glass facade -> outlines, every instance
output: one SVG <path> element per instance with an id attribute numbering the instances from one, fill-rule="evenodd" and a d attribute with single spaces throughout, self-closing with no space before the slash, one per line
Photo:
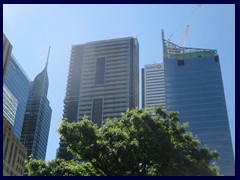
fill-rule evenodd
<path id="1" fill-rule="evenodd" d="M 4 83 L 11 92 L 16 99 L 17 99 L 18 103 L 17 109 L 14 121 L 14 134 L 19 140 L 21 136 L 23 122 L 26 109 L 27 102 L 29 94 L 30 88 L 30 80 L 13 55 L 12 55 L 7 69 L 6 78 Z"/>
<path id="2" fill-rule="evenodd" d="M 212 149 L 216 149 L 219 153 L 219 158 L 216 162 L 220 168 L 221 175 L 235 175 L 235 169 L 232 145 L 231 141 L 229 125 L 224 92 L 220 66 L 217 53 L 215 50 L 192 49 L 186 49 L 170 44 L 164 44 L 165 48 L 164 61 L 165 95 L 166 93 L 166 106 L 168 111 L 178 111 L 181 122 L 189 122 L 189 130 L 198 136 L 201 141 L 201 146 L 206 145 Z"/>
<path id="3" fill-rule="evenodd" d="M 6 86 L 4 83 L 3 88 L 3 114 L 5 118 L 6 116 L 6 119 L 10 122 L 13 127 L 14 125 L 14 121 L 16 113 L 18 103 L 16 98 L 14 97 L 10 91 Z"/>
<path id="4" fill-rule="evenodd" d="M 27 105 L 26 112 L 23 125 L 21 137 L 21 142 L 25 145 L 27 149 L 28 155 L 33 154 L 34 159 L 45 159 L 47 147 L 49 131 L 50 127 L 51 115 L 52 111 L 50 107 L 48 99 L 47 98 L 48 84 L 47 67 L 39 74 L 36 77 L 32 83 Z"/>

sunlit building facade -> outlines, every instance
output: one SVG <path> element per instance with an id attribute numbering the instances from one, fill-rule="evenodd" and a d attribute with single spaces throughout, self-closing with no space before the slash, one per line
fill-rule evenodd
<path id="1" fill-rule="evenodd" d="M 64 102 L 64 117 L 70 122 L 80 121 L 86 114 L 90 120 L 99 125 L 108 118 L 114 118 L 121 119 L 121 113 L 126 111 L 128 108 L 138 107 L 139 95 L 139 47 L 137 39 L 132 37 L 128 37 L 126 38 L 112 39 L 86 43 L 87 44 L 76 45 L 72 46 L 71 57 L 68 78 L 66 96 Z M 61 140 L 60 147 L 57 153 L 57 157 L 68 159 L 73 158 L 66 150 L 66 143 Z"/>
<path id="2" fill-rule="evenodd" d="M 18 103 L 16 113 L 14 120 L 14 133 L 17 138 L 20 139 L 21 135 L 23 122 L 25 114 L 28 99 L 31 83 L 29 82 L 31 82 L 29 78 L 26 74 L 25 72 L 18 62 L 16 58 L 12 55 L 11 55 L 9 64 L 8 64 L 6 76 L 4 83 L 8 89 L 16 99 Z"/>
<path id="3" fill-rule="evenodd" d="M 14 121 L 16 113 L 18 102 L 16 98 L 15 98 L 11 92 L 6 86 L 4 83 L 3 88 L 3 114 L 5 118 L 6 116 L 6 118 L 12 125 L 13 127 L 14 125 Z"/>
<path id="4" fill-rule="evenodd" d="M 143 69 L 142 67 L 142 107 L 145 108 L 154 115 L 153 111 L 152 111 L 155 106 L 162 105 L 162 106 L 165 110 L 165 96 L 164 77 L 164 68 L 163 63 L 157 63 L 153 64 L 145 65 Z"/>

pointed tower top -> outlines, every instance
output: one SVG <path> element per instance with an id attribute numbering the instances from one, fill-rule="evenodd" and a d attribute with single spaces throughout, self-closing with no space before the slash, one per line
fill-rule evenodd
<path id="1" fill-rule="evenodd" d="M 49 59 L 49 57 L 51 46 L 49 46 L 48 54 L 46 63 L 45 68 L 47 68 Z"/>

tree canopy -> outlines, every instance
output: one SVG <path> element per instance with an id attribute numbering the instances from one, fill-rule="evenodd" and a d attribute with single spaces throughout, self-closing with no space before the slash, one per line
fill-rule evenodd
<path id="1" fill-rule="evenodd" d="M 91 163 L 85 163 L 85 162 L 80 164 L 76 161 L 74 160 L 66 161 L 63 159 L 58 159 L 48 162 L 46 162 L 42 160 L 36 160 L 31 156 L 29 160 L 27 162 L 26 167 L 28 171 L 28 175 L 31 176 L 91 176 L 102 175 L 98 171 L 94 169 Z"/>
<path id="2" fill-rule="evenodd" d="M 159 106 L 154 109 L 155 114 L 154 118 L 144 109 L 140 109 L 136 108 L 131 110 L 127 110 L 122 116 L 121 120 L 116 119 L 103 121 L 101 126 L 96 125 L 85 116 L 80 122 L 74 122 L 70 123 L 65 119 L 60 126 L 59 131 L 61 135 L 61 139 L 68 142 L 68 150 L 79 160 L 65 161 L 62 159 L 58 159 L 51 162 L 38 161 L 31 159 L 27 162 L 28 175 L 85 175 L 128 176 L 144 176 L 148 175 L 167 176 L 192 176 L 219 175 L 219 168 L 212 162 L 219 157 L 217 151 L 210 151 L 206 146 L 202 148 L 199 147 L 200 141 L 197 137 L 187 130 L 188 123 L 179 124 L 178 112 L 167 112 Z"/>

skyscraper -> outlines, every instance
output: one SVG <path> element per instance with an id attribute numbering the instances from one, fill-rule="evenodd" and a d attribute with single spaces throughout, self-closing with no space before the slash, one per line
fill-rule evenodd
<path id="1" fill-rule="evenodd" d="M 200 140 L 202 146 L 206 144 L 212 149 L 216 149 L 219 153 L 219 159 L 217 163 L 220 168 L 220 173 L 223 175 L 235 175 L 235 169 L 233 152 L 226 106 L 222 79 L 220 65 L 219 57 L 216 50 L 195 48 L 187 48 L 178 46 L 175 44 L 164 39 L 163 36 L 164 64 L 165 92 L 166 100 L 166 107 L 168 111 L 179 111 L 180 120 L 183 122 L 188 121 L 190 131 L 197 135 Z"/>
<path id="2" fill-rule="evenodd" d="M 29 78 L 24 71 L 18 62 L 16 58 L 12 55 L 11 55 L 9 64 L 7 68 L 6 78 L 4 83 L 9 90 L 12 94 L 17 100 L 18 104 L 16 113 L 14 121 L 14 135 L 20 140 L 22 129 L 23 122 L 25 114 L 28 99 L 30 88 L 30 82 L 31 82 Z"/>
<path id="3" fill-rule="evenodd" d="M 48 87 L 49 83 L 48 79 L 47 70 L 48 60 L 43 71 L 36 76 L 33 82 L 31 82 L 31 87 L 26 110 L 21 136 L 21 142 L 25 145 L 27 149 L 28 155 L 33 154 L 34 159 L 45 159 L 47 147 L 49 131 L 52 111 L 47 98 Z"/>
<path id="4" fill-rule="evenodd" d="M 165 96 L 164 77 L 164 68 L 163 63 L 157 63 L 153 64 L 145 65 L 143 69 L 142 67 L 142 107 L 147 109 L 150 112 L 152 112 L 154 106 L 157 106 L 161 104 L 164 109 L 165 107 Z"/>
<path id="5" fill-rule="evenodd" d="M 11 53 L 12 51 L 12 46 L 3 33 L 3 176 L 19 176 L 24 174 L 24 161 L 26 157 L 27 151 L 26 147 L 20 142 L 20 136 L 22 125 L 23 119 L 25 112 L 26 102 L 28 97 L 29 87 L 29 82 L 26 78 L 25 73 L 17 63 Z"/>
<path id="6" fill-rule="evenodd" d="M 138 107 L 139 91 L 138 87 L 139 85 L 139 57 L 138 42 L 136 38 L 128 37 L 124 38 L 106 40 L 86 43 L 87 44 L 76 45 L 72 46 L 71 57 L 68 78 L 66 96 L 64 102 L 64 118 L 67 118 L 69 122 L 80 121 L 83 117 L 85 115 L 94 122 L 100 124 L 102 120 L 106 120 L 108 118 L 114 118 L 121 119 L 121 113 L 126 111 L 129 108 Z M 66 152 L 66 143 L 61 140 L 60 147 L 57 153 L 57 157 L 68 159 L 72 158 L 70 154 Z"/>

